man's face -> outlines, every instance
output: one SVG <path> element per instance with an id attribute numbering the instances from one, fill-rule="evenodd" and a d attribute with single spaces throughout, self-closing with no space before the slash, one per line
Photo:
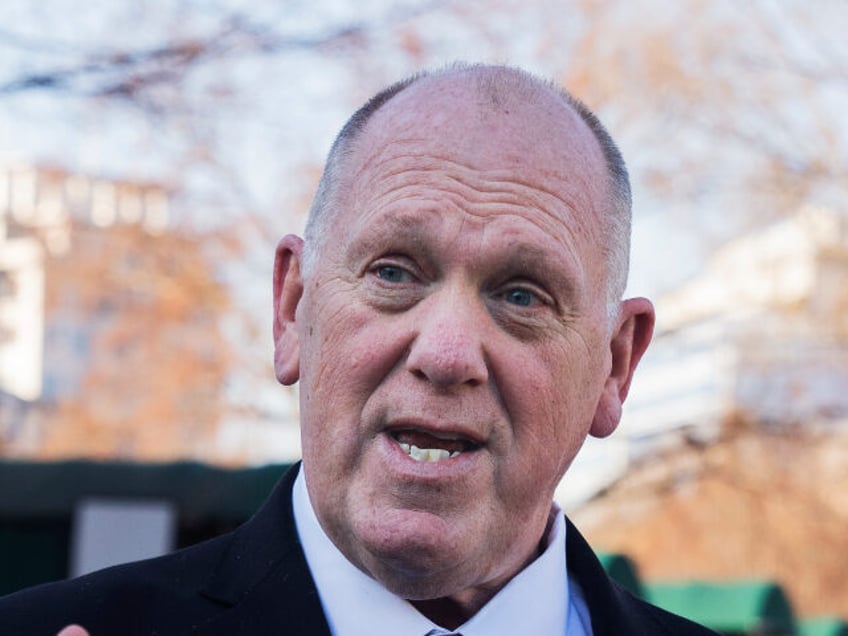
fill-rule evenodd
<path id="1" fill-rule="evenodd" d="M 600 152 L 590 133 L 552 97 L 539 109 L 514 103 L 503 113 L 461 97 L 466 88 L 450 85 L 425 97 L 415 85 L 384 106 L 371 121 L 347 166 L 347 178 L 317 265 L 304 284 L 296 315 L 304 466 L 311 499 L 325 531 L 351 561 L 399 595 L 415 599 L 483 594 L 497 589 L 535 555 L 548 518 L 552 492 L 591 429 L 611 367 L 605 264 L 599 248 L 601 227 L 596 215 L 604 203 L 606 177 Z"/>

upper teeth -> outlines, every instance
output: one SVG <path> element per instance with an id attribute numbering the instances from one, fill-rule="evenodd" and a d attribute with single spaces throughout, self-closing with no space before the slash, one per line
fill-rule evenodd
<path id="1" fill-rule="evenodd" d="M 417 461 L 425 461 L 434 462 L 456 457 L 460 455 L 460 451 L 449 452 L 445 449 L 431 448 L 420 448 L 415 445 L 411 445 L 406 443 L 399 443 L 401 450 Z"/>

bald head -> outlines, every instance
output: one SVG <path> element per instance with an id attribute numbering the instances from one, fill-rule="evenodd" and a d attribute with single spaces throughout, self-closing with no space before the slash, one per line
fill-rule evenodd
<path id="1" fill-rule="evenodd" d="M 421 110 L 416 105 L 430 106 L 428 116 L 433 119 L 449 118 L 450 106 L 455 104 L 483 115 L 489 113 L 508 113 L 514 110 L 539 113 L 566 126 L 579 127 L 589 131 L 590 145 L 586 145 L 578 135 L 570 135 L 560 153 L 583 159 L 588 163 L 594 155 L 605 172 L 604 191 L 598 194 L 602 204 L 593 208 L 601 227 L 598 243 L 604 254 L 607 265 L 606 287 L 609 303 L 616 303 L 623 293 L 628 272 L 631 205 L 630 185 L 625 164 L 614 142 L 596 117 L 578 100 L 552 83 L 540 79 L 522 70 L 509 67 L 478 65 L 454 65 L 441 70 L 423 73 L 406 78 L 375 95 L 349 119 L 335 140 L 326 162 L 324 172 L 310 212 L 305 234 L 304 272 L 308 276 L 321 253 L 328 225 L 342 202 L 356 171 L 353 158 L 379 127 L 373 122 L 386 112 L 389 102 L 396 125 L 390 130 L 397 131 L 397 121 L 405 118 L 409 127 L 413 127 Z M 555 154 L 544 168 L 556 171 L 560 162 Z M 528 142 L 524 135 L 515 134 L 515 145 Z M 537 139 L 528 143 L 544 143 L 547 139 Z M 505 156 L 503 168 L 508 169 L 508 162 Z"/>

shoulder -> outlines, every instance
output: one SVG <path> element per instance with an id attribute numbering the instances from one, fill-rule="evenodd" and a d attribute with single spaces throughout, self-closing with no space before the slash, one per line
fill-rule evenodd
<path id="1" fill-rule="evenodd" d="M 204 600 L 199 593 L 212 574 L 229 541 L 229 534 L 161 557 L 113 567 L 74 579 L 41 585 L 0 598 L 0 634 L 55 634 L 68 623 L 82 623 L 94 633 L 109 633 L 119 625 L 123 631 L 130 624 L 140 633 L 144 631 L 144 625 L 156 622 L 177 620 L 180 615 L 188 619 L 204 615 Z"/>

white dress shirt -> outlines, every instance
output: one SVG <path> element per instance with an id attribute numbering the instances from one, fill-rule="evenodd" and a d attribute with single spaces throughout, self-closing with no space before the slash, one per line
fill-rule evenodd
<path id="1" fill-rule="evenodd" d="M 308 496 L 304 474 L 301 469 L 296 480 L 293 493 L 293 505 L 297 531 L 331 631 L 334 636 L 418 636 L 460 633 L 464 636 L 488 636 L 526 634 L 537 636 L 592 636 L 589 613 L 578 586 L 567 575 L 565 545 L 566 528 L 561 510 L 552 504 L 553 523 L 544 552 L 517 575 L 469 620 L 454 631 L 444 630 L 420 613 L 407 601 L 395 595 L 350 563 L 325 534 L 318 521 Z"/>

